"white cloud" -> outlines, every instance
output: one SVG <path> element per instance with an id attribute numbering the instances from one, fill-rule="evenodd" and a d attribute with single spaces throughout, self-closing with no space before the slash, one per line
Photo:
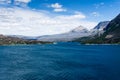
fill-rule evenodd
<path id="1" fill-rule="evenodd" d="M 11 0 L 0 0 L 0 4 L 10 4 L 11 2 Z"/>
<path id="2" fill-rule="evenodd" d="M 93 12 L 90 14 L 96 17 L 99 17 L 100 15 L 100 13 L 98 12 Z"/>
<path id="3" fill-rule="evenodd" d="M 30 0 L 13 0 L 14 1 L 14 4 L 17 4 L 20 3 L 18 4 L 22 3 L 26 4 L 32 1 Z M 0 4 L 9 4 L 13 1 L 11 0 L 0 0 Z"/>
<path id="4" fill-rule="evenodd" d="M 103 2 L 102 2 L 98 4 L 94 4 L 95 8 L 97 9 L 102 7 L 106 4 Z"/>
<path id="5" fill-rule="evenodd" d="M 63 6 L 58 3 L 54 3 L 56 4 L 51 4 L 51 7 L 54 8 L 63 8 L 61 7 Z"/>
<path id="6" fill-rule="evenodd" d="M 54 9 L 54 12 L 66 12 L 68 10 L 61 8 L 58 8 Z"/>
<path id="7" fill-rule="evenodd" d="M 71 30 L 81 25 L 82 25 L 87 28 L 89 29 L 93 28 L 96 24 L 95 22 L 88 21 L 84 19 L 85 17 L 85 15 L 79 12 L 75 12 L 75 14 L 71 15 L 64 15 L 54 16 L 56 15 L 49 16 L 52 15 L 48 12 L 43 11 L 29 10 L 27 8 L 27 10 L 19 8 L 0 8 L 0 34 L 15 35 L 19 35 L 32 36 L 36 36 L 47 35 L 63 33 Z"/>
<path id="8" fill-rule="evenodd" d="M 62 7 L 64 6 L 58 3 L 54 3 L 56 4 L 52 4 L 47 7 L 50 7 L 54 9 L 53 11 L 56 12 L 66 12 L 68 10 Z"/>
<path id="9" fill-rule="evenodd" d="M 32 1 L 30 0 L 13 0 L 16 2 L 28 3 Z"/>
<path id="10" fill-rule="evenodd" d="M 30 1 L 31 3 L 31 0 L 14 0 L 14 5 L 18 5 L 22 7 L 27 7 L 27 5 Z"/>
<path id="11" fill-rule="evenodd" d="M 85 15 L 80 12 L 75 12 L 75 14 L 73 15 L 67 15 L 69 16 L 65 15 L 58 16 L 58 18 L 66 20 L 69 20 L 74 19 L 72 20 L 79 19 L 85 19 L 87 17 Z"/>

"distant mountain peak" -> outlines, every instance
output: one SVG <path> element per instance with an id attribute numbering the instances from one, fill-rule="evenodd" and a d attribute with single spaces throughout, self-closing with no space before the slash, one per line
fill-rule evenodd
<path id="1" fill-rule="evenodd" d="M 79 32 L 88 31 L 85 27 L 81 26 L 80 26 L 76 28 L 69 32 Z"/>
<path id="2" fill-rule="evenodd" d="M 44 41 L 57 42 L 61 41 L 63 42 L 66 41 L 64 42 L 68 41 L 71 41 L 77 38 L 90 35 L 89 31 L 85 28 L 82 26 L 80 26 L 68 32 L 61 34 L 52 35 L 46 36 L 42 36 L 38 37 L 38 41 Z"/>

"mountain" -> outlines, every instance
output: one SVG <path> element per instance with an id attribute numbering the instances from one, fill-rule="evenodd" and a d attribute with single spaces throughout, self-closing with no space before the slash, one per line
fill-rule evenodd
<path id="1" fill-rule="evenodd" d="M 94 35 L 99 34 L 99 35 L 104 33 L 104 29 L 106 28 L 110 21 L 103 21 L 97 24 L 99 25 L 96 26 L 90 31 L 92 35 Z"/>
<path id="2" fill-rule="evenodd" d="M 102 21 L 104 22 L 100 22 L 96 27 L 95 25 L 94 29 L 103 30 L 105 27 L 106 29 L 106 27 L 109 23 L 111 21 Z"/>
<path id="3" fill-rule="evenodd" d="M 0 35 L 0 45 L 4 45 L 17 44 L 40 44 L 51 43 L 49 42 L 45 42 L 33 40 L 28 40 L 20 38 L 8 36 Z"/>
<path id="4" fill-rule="evenodd" d="M 91 37 L 92 36 L 84 37 L 74 40 L 77 41 L 78 41 L 84 44 L 88 44 L 87 43 L 91 44 L 91 43 L 95 44 L 108 43 L 110 44 L 117 43 L 119 44 L 120 42 L 120 13 L 119 15 L 109 22 L 109 23 L 104 29 L 105 32 L 99 36 L 100 35 L 96 35 Z"/>
<path id="5" fill-rule="evenodd" d="M 105 37 L 104 38 L 109 42 L 120 42 L 120 13 L 116 18 L 111 21 L 105 29 L 106 32 L 104 34 Z"/>
<path id="6" fill-rule="evenodd" d="M 38 37 L 38 40 L 41 41 L 48 41 L 53 42 L 66 41 L 64 42 L 69 41 L 71 41 L 77 38 L 90 35 L 89 31 L 85 28 L 81 26 L 78 27 L 68 32 L 62 34 L 50 35 L 42 36 Z"/>
<path id="7" fill-rule="evenodd" d="M 75 33 L 73 32 L 77 33 L 76 32 L 84 33 L 88 33 L 88 30 L 82 26 L 80 26 L 76 28 L 70 31 L 70 32 Z"/>
<path id="8" fill-rule="evenodd" d="M 27 40 L 37 40 L 37 37 L 33 36 L 29 36 L 17 35 L 9 35 L 7 36 L 14 37 L 15 37 Z"/>

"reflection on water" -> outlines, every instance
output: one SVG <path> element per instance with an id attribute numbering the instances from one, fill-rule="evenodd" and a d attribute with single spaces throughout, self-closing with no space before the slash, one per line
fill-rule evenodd
<path id="1" fill-rule="evenodd" d="M 92 45 L 90 46 L 80 45 L 77 43 L 57 43 L 59 44 L 40 45 L 30 45 L 10 46 L 0 46 L 0 80 L 120 80 L 120 55 L 120 46 L 118 45 Z"/>

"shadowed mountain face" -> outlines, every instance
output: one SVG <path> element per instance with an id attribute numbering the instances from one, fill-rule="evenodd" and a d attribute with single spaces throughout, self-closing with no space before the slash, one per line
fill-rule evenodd
<path id="1" fill-rule="evenodd" d="M 106 33 L 105 31 L 106 38 L 112 38 L 112 39 L 116 38 L 120 38 L 120 13 L 116 18 L 111 21 L 105 29 Z M 109 37 L 110 36 L 112 37 Z"/>
<path id="2" fill-rule="evenodd" d="M 53 42 L 66 41 L 71 41 L 77 38 L 90 35 L 89 31 L 85 28 L 81 26 L 78 27 L 68 32 L 62 34 L 50 35 L 45 36 L 41 36 L 37 38 L 39 41 L 48 41 Z"/>
<path id="3" fill-rule="evenodd" d="M 94 29 L 96 29 L 103 30 L 105 27 L 106 29 L 106 27 L 109 23 L 111 21 L 102 21 L 104 22 L 100 22 Z"/>
<path id="4" fill-rule="evenodd" d="M 104 30 L 105 31 L 102 35 L 98 36 L 100 35 L 91 36 L 93 37 L 87 36 L 89 37 L 83 37 L 79 39 L 78 39 L 74 41 L 79 41 L 84 44 L 89 43 L 96 43 L 94 44 L 98 43 L 96 44 L 107 43 L 120 43 L 120 13 L 116 18 L 111 21 L 110 22 L 106 27 Z"/>
<path id="5" fill-rule="evenodd" d="M 92 35 L 93 36 L 97 34 L 99 34 L 99 35 L 104 33 L 106 31 L 104 29 L 106 28 L 110 21 L 104 21 L 102 22 L 101 22 L 90 31 Z"/>

